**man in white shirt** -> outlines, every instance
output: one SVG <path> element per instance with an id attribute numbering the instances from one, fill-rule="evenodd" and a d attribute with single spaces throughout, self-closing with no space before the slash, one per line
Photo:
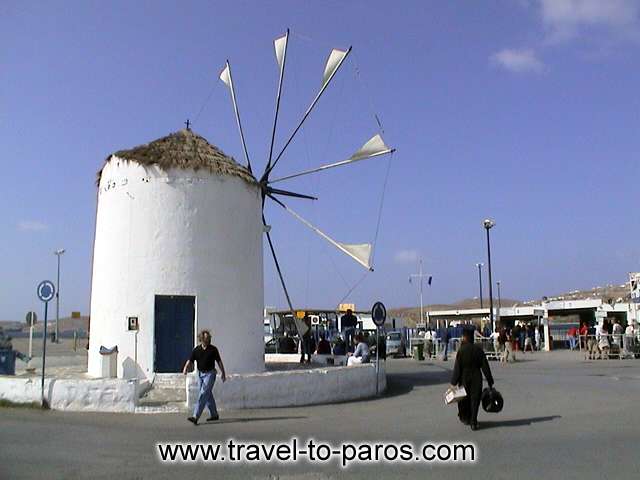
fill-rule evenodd
<path id="1" fill-rule="evenodd" d="M 613 343 L 618 346 L 620 346 L 622 342 L 620 341 L 622 340 L 623 328 L 618 321 L 619 320 L 614 320 L 614 323 L 612 329 L 613 339 Z"/>
<path id="2" fill-rule="evenodd" d="M 491 334 L 489 338 L 492 340 L 494 348 L 494 352 L 499 353 L 501 349 L 500 350 L 499 337 L 499 333 L 497 329 L 496 328 Z"/>
<path id="3" fill-rule="evenodd" d="M 635 322 L 630 322 L 625 331 L 625 335 L 623 340 L 624 350 L 627 355 L 633 355 L 633 351 L 635 342 L 636 326 Z"/>

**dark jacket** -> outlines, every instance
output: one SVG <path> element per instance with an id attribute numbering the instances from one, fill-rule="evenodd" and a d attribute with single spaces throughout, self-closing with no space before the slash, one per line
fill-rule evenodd
<path id="1" fill-rule="evenodd" d="M 473 393 L 481 393 L 482 387 L 482 376 L 483 372 L 487 381 L 490 386 L 494 383 L 490 368 L 484 352 L 481 347 L 475 344 L 464 342 L 458 350 L 456 357 L 451 383 L 453 385 L 463 385 L 470 396 Z"/>

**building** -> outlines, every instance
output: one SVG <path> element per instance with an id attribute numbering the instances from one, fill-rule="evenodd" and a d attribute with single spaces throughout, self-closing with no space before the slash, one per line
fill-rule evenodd
<path id="1" fill-rule="evenodd" d="M 135 148 L 116 152 L 108 157 L 98 175 L 97 213 L 92 273 L 90 336 L 88 370 L 90 375 L 101 376 L 100 347 L 118 347 L 117 377 L 148 377 L 154 373 L 179 372 L 197 341 L 197 333 L 202 329 L 210 329 L 223 357 L 228 373 L 246 373 L 264 371 L 263 316 L 263 230 L 260 189 L 252 174 L 202 137 L 187 129 Z"/>

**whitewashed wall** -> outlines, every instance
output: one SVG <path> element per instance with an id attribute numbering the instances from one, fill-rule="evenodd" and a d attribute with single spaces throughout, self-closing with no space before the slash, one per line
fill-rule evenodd
<path id="1" fill-rule="evenodd" d="M 250 375 L 230 375 L 225 383 L 217 376 L 213 391 L 217 406 L 220 410 L 282 407 L 344 402 L 374 397 L 376 393 L 376 373 L 375 364 L 370 363 L 346 367 L 334 367 L 268 372 Z M 195 374 L 191 374 L 186 377 L 187 409 L 192 412 L 199 395 L 198 381 Z M 380 393 L 386 392 L 387 383 L 385 367 L 382 363 L 378 375 L 378 388 Z"/>
<path id="2" fill-rule="evenodd" d="M 264 370 L 263 319 L 263 266 L 261 200 L 258 187 L 236 177 L 211 175 L 208 171 L 172 169 L 168 172 L 112 157 L 103 170 L 99 187 L 96 232 L 94 249 L 88 372 L 97 377 L 100 373 L 99 347 L 118 345 L 118 377 L 149 376 L 154 369 L 154 295 L 187 295 L 196 297 L 196 330 L 210 328 L 228 371 L 232 373 L 260 372 Z M 138 316 L 140 324 L 137 354 L 137 367 L 132 367 L 135 335 L 127 331 L 127 316 Z"/>

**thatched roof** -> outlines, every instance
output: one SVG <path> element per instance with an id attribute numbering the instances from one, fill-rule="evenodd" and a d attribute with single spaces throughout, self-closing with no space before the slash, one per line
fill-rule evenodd
<path id="1" fill-rule="evenodd" d="M 208 143 L 206 139 L 190 130 L 183 129 L 155 141 L 126 150 L 121 150 L 114 153 L 107 158 L 105 164 L 114 156 L 122 159 L 136 162 L 141 165 L 146 166 L 155 165 L 164 171 L 174 168 L 199 170 L 205 169 L 212 173 L 239 177 L 250 183 L 255 183 L 256 179 L 246 168 L 238 163 L 215 146 Z M 102 169 L 97 174 L 97 183 L 99 183 Z"/>

